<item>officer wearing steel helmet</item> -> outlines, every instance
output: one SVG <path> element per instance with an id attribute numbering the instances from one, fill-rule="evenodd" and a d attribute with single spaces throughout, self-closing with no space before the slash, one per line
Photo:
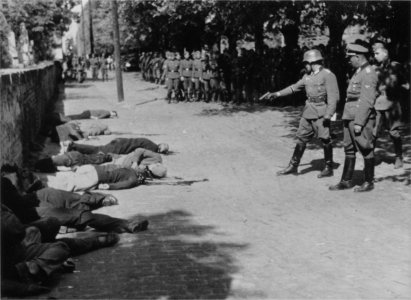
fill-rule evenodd
<path id="1" fill-rule="evenodd" d="M 339 100 L 339 91 L 336 76 L 329 70 L 323 67 L 323 56 L 319 50 L 313 49 L 305 52 L 303 60 L 306 64 L 307 72 L 302 79 L 284 89 L 277 92 L 269 93 L 260 98 L 260 100 L 267 98 L 274 99 L 279 97 L 286 96 L 305 89 L 307 98 L 302 117 L 300 121 L 296 136 L 298 140 L 291 159 L 288 166 L 284 169 L 278 172 L 277 175 L 298 174 L 298 166 L 305 150 L 307 143 L 315 136 L 321 140 L 324 149 L 325 167 L 318 176 L 318 178 L 333 176 L 333 152 L 330 131 L 330 120 L 335 112 L 337 103 Z"/>

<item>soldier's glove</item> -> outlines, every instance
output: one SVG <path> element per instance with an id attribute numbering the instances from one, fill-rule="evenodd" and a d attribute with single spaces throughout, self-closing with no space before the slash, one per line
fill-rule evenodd
<path id="1" fill-rule="evenodd" d="M 323 121 L 323 126 L 326 127 L 330 127 L 331 123 L 331 120 L 328 118 L 324 118 Z"/>

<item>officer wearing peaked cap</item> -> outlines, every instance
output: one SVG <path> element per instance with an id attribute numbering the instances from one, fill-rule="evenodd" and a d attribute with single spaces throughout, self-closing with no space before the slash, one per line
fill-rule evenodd
<path id="1" fill-rule="evenodd" d="M 292 157 L 289 164 L 285 169 L 278 172 L 277 175 L 297 174 L 300 161 L 308 142 L 315 136 L 321 140 L 324 147 L 325 167 L 318 176 L 318 178 L 333 176 L 333 152 L 330 134 L 330 120 L 335 112 L 337 103 L 339 100 L 339 91 L 336 77 L 330 70 L 323 68 L 323 58 L 320 51 L 314 49 L 305 52 L 303 60 L 305 62 L 308 73 L 300 80 L 296 83 L 278 92 L 268 94 L 269 98 L 275 98 L 292 94 L 305 89 L 307 98 L 302 117 L 300 120 L 299 127 L 297 131 L 297 143 Z"/>
<path id="2" fill-rule="evenodd" d="M 356 70 L 349 83 L 347 90 L 347 97 L 342 118 L 344 122 L 344 140 L 345 160 L 342 177 L 340 182 L 334 186 L 330 186 L 330 190 L 339 190 L 348 189 L 353 187 L 352 179 L 356 158 L 356 152 L 358 151 L 364 156 L 364 168 L 365 182 L 359 187 L 353 190 L 357 192 L 363 192 L 372 190 L 374 186 L 373 182 L 374 178 L 374 143 L 373 130 L 375 123 L 375 118 L 376 114 L 374 108 L 376 97 L 377 79 L 377 75 L 374 69 L 370 66 L 366 56 L 369 52 L 368 48 L 357 41 L 356 43 L 347 45 L 347 57 L 352 65 Z"/>

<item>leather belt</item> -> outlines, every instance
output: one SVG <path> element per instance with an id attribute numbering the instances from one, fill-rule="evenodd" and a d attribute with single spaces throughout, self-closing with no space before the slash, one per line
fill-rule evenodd
<path id="1" fill-rule="evenodd" d="M 318 103 L 325 102 L 327 97 L 324 95 L 325 96 L 311 97 L 307 97 L 308 102 L 314 103 Z"/>

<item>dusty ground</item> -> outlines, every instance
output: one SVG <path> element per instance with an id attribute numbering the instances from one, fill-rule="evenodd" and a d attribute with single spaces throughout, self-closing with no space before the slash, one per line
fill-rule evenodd
<path id="1" fill-rule="evenodd" d="M 120 199 L 120 206 L 99 209 L 104 213 L 123 218 L 148 218 L 151 226 L 147 232 L 135 235 L 123 234 L 119 245 L 77 258 L 77 272 L 61 275 L 51 293 L 41 297 L 68 298 L 190 299 L 195 298 L 240 299 L 411 299 L 411 246 L 410 145 L 409 134 L 405 146 L 408 154 L 406 166 L 400 170 L 393 170 L 388 139 L 383 139 L 379 153 L 379 164 L 376 170 L 377 183 L 374 191 L 359 195 L 351 191 L 330 192 L 327 187 L 340 179 L 342 166 L 336 166 L 335 177 L 318 180 L 317 174 L 321 168 L 322 150 L 314 143 L 304 155 L 299 176 L 276 177 L 275 172 L 287 165 L 294 145 L 293 137 L 300 112 L 299 108 L 254 106 L 236 107 L 202 103 L 168 104 L 164 101 L 165 90 L 153 84 L 140 81 L 138 74 L 128 72 L 124 75 L 126 102 L 116 103 L 115 81 L 66 85 L 64 108 L 66 114 L 77 113 L 85 109 L 99 108 L 116 109 L 121 118 L 105 121 L 115 134 L 86 142 L 92 144 L 103 144 L 115 137 L 144 136 L 156 142 L 170 143 L 172 153 L 164 158 L 168 171 L 167 179 L 129 190 L 112 192 Z M 335 161 L 342 164 L 344 156 L 341 144 L 337 143 Z M 361 184 L 362 159 L 357 162 L 356 183 Z"/>

